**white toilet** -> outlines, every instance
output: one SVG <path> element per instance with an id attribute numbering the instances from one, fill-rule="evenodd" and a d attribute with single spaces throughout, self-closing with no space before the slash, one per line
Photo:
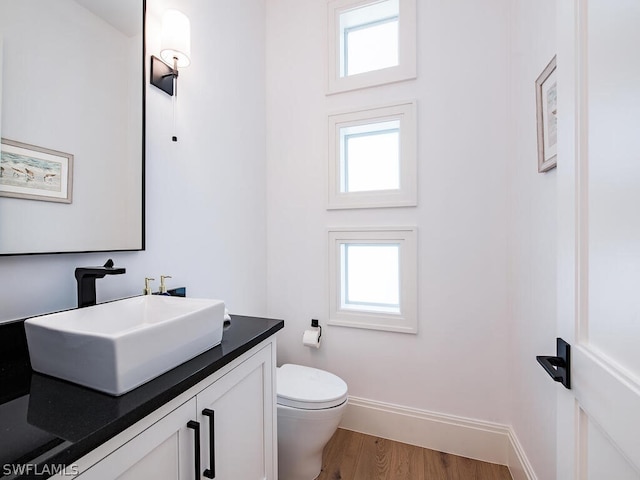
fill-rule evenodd
<path id="1" fill-rule="evenodd" d="M 278 480 L 313 480 L 320 474 L 322 463 L 322 453 L 324 447 L 337 429 L 347 404 L 347 385 L 341 378 L 328 372 L 314 368 L 290 364 L 285 364 L 277 369 L 278 459 Z"/>

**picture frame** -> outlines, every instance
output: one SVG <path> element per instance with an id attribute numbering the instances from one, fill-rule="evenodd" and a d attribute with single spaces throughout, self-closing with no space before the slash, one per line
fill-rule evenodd
<path id="1" fill-rule="evenodd" d="M 537 141 L 538 149 L 538 172 L 542 173 L 551 170 L 557 166 L 557 142 L 558 138 L 557 125 L 557 92 L 556 69 L 556 57 L 555 55 L 536 80 L 535 84 L 536 88 Z"/>
<path id="2" fill-rule="evenodd" d="M 2 138 L 0 146 L 0 196 L 31 200 L 36 200 L 72 204 L 73 162 L 74 158 L 72 154 L 62 152 Z"/>

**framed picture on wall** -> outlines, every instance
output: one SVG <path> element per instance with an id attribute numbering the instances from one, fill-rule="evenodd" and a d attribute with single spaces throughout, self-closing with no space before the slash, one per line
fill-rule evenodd
<path id="1" fill-rule="evenodd" d="M 0 196 L 34 200 L 67 203 L 72 203 L 73 155 L 2 138 L 0 148 Z"/>
<path id="2" fill-rule="evenodd" d="M 535 82 L 536 88 L 537 137 L 538 151 L 538 172 L 545 172 L 556 167 L 557 163 L 557 142 L 558 138 L 557 127 L 557 92 L 556 69 L 556 56 L 554 56 Z"/>

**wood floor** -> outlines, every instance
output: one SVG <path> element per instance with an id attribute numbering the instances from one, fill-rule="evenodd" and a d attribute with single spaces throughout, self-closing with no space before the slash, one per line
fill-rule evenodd
<path id="1" fill-rule="evenodd" d="M 324 450 L 322 471 L 317 480 L 512 480 L 507 467 L 470 459 L 363 434 L 342 429 L 338 429 Z"/>

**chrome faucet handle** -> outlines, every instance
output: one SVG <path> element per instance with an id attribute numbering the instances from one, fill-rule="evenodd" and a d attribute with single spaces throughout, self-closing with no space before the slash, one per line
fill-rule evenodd
<path id="1" fill-rule="evenodd" d="M 150 284 L 150 282 L 156 280 L 153 278 L 149 277 L 145 277 L 145 282 L 144 295 L 150 295 L 152 294 L 152 290 Z"/>
<path id="2" fill-rule="evenodd" d="M 172 278 L 171 276 L 167 275 L 161 275 L 160 278 L 160 283 L 159 292 L 160 294 L 164 294 L 167 293 L 167 289 L 165 283 L 165 279 Z"/>

